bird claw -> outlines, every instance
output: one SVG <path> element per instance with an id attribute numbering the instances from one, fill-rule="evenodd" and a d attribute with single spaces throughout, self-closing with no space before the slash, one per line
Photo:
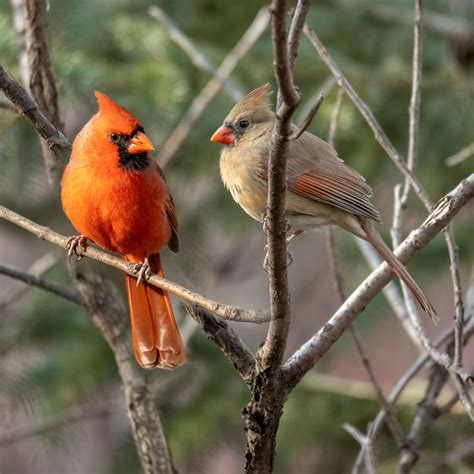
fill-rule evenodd
<path id="1" fill-rule="evenodd" d="M 264 234 L 268 236 L 269 230 L 268 226 L 266 213 L 265 213 L 262 218 L 262 226 Z"/>
<path id="2" fill-rule="evenodd" d="M 267 218 L 267 214 L 265 213 L 262 217 L 262 225 L 264 234 L 268 236 L 269 230 Z M 286 225 L 286 233 L 288 233 L 291 229 L 291 223 L 289 219 L 287 218 L 285 219 Z"/>
<path id="3" fill-rule="evenodd" d="M 151 273 L 149 262 L 147 257 L 143 262 L 135 264 L 133 269 L 132 272 L 137 275 L 138 273 L 136 287 L 140 286 L 140 284 L 144 283 L 151 276 L 152 272 Z"/>
<path id="4" fill-rule="evenodd" d="M 87 237 L 83 235 L 77 235 L 75 236 L 71 236 L 67 241 L 66 245 L 66 249 L 68 249 L 68 259 L 69 261 L 74 254 L 78 262 L 83 258 L 84 254 L 87 250 L 88 245 L 87 241 Z"/>
<path id="5" fill-rule="evenodd" d="M 268 247 L 266 244 L 265 249 L 266 249 L 266 253 L 263 264 L 263 268 L 266 273 L 269 273 L 269 268 L 270 270 L 268 251 Z M 294 259 L 293 253 L 287 249 L 287 252 L 286 257 L 287 257 L 285 266 L 287 267 L 291 265 L 293 263 Z"/>

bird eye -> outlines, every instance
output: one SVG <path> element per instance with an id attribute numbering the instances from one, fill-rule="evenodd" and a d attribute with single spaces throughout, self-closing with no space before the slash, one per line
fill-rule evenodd
<path id="1" fill-rule="evenodd" d="M 238 124 L 241 129 L 243 129 L 247 128 L 250 124 L 248 120 L 247 119 L 243 119 L 241 120 L 240 120 Z"/>
<path id="2" fill-rule="evenodd" d="M 120 136 L 116 133 L 111 133 L 109 136 L 111 141 L 114 143 L 116 143 L 120 140 Z"/>

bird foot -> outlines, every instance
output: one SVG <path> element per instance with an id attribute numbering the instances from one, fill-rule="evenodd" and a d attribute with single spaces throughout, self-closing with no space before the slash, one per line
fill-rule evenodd
<path id="1" fill-rule="evenodd" d="M 269 272 L 270 267 L 269 262 L 268 249 L 268 245 L 265 246 L 266 253 L 263 264 L 263 268 L 267 274 Z M 290 266 L 293 262 L 294 258 L 293 253 L 287 249 L 286 260 L 286 267 Z"/>
<path id="2" fill-rule="evenodd" d="M 268 222 L 268 218 L 266 212 L 262 217 L 262 225 L 264 234 L 268 236 L 269 231 Z M 291 229 L 291 224 L 290 220 L 286 218 L 285 220 L 286 224 L 286 232 L 288 233 Z"/>
<path id="3" fill-rule="evenodd" d="M 139 285 L 143 283 L 151 276 L 152 272 L 151 273 L 149 262 L 147 257 L 143 262 L 135 264 L 133 269 L 132 272 L 137 275 L 137 282 L 136 286 L 138 287 Z"/>
<path id="4" fill-rule="evenodd" d="M 268 236 L 269 228 L 268 229 L 267 217 L 266 212 L 262 217 L 262 226 L 264 234 Z"/>
<path id="5" fill-rule="evenodd" d="M 87 237 L 83 235 L 77 235 L 75 236 L 71 236 L 67 241 L 66 245 L 66 249 L 68 249 L 68 259 L 70 260 L 73 255 L 75 255 L 77 261 L 79 261 L 83 258 L 84 254 L 87 250 L 88 245 L 87 241 Z"/>

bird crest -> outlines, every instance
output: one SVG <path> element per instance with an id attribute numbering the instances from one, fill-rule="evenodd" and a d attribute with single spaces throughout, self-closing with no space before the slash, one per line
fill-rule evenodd
<path id="1" fill-rule="evenodd" d="M 248 113 L 250 111 L 256 115 L 266 115 L 271 114 L 271 103 L 270 98 L 271 92 L 270 87 L 270 83 L 265 83 L 265 84 L 253 90 L 239 101 L 230 112 L 227 117 L 231 121 L 240 115 Z"/>
<path id="2" fill-rule="evenodd" d="M 129 111 L 118 104 L 106 95 L 98 91 L 95 91 L 95 95 L 97 99 L 99 110 L 99 114 L 102 118 L 106 118 L 107 122 L 115 126 L 120 131 L 124 133 L 130 133 L 136 126 L 140 124 L 139 120 Z"/>

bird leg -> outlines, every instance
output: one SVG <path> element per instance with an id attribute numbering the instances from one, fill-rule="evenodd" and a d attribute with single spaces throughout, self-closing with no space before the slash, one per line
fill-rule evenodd
<path id="1" fill-rule="evenodd" d="M 265 247 L 266 253 L 264 260 L 263 265 L 264 270 L 268 273 L 269 272 L 268 251 L 268 243 Z M 288 247 L 289 243 L 293 240 L 303 232 L 303 231 L 299 230 L 294 232 L 288 237 L 287 236 L 286 243 Z M 286 265 L 287 267 L 293 263 L 293 253 L 287 249 L 287 260 Z M 288 219 L 287 221 L 287 230 L 291 229 L 290 228 L 290 225 Z"/>
<path id="2" fill-rule="evenodd" d="M 66 245 L 66 249 L 68 249 L 68 259 L 70 260 L 73 255 L 75 255 L 78 262 L 83 258 L 83 256 L 87 249 L 88 245 L 87 240 L 89 240 L 83 234 L 79 235 L 71 236 L 67 241 Z"/>
<path id="3" fill-rule="evenodd" d="M 138 287 L 139 285 L 143 283 L 151 276 L 152 272 L 151 273 L 148 257 L 146 257 L 143 262 L 135 264 L 133 269 L 132 271 L 134 274 L 138 274 L 137 278 L 137 282 L 136 286 Z"/>

